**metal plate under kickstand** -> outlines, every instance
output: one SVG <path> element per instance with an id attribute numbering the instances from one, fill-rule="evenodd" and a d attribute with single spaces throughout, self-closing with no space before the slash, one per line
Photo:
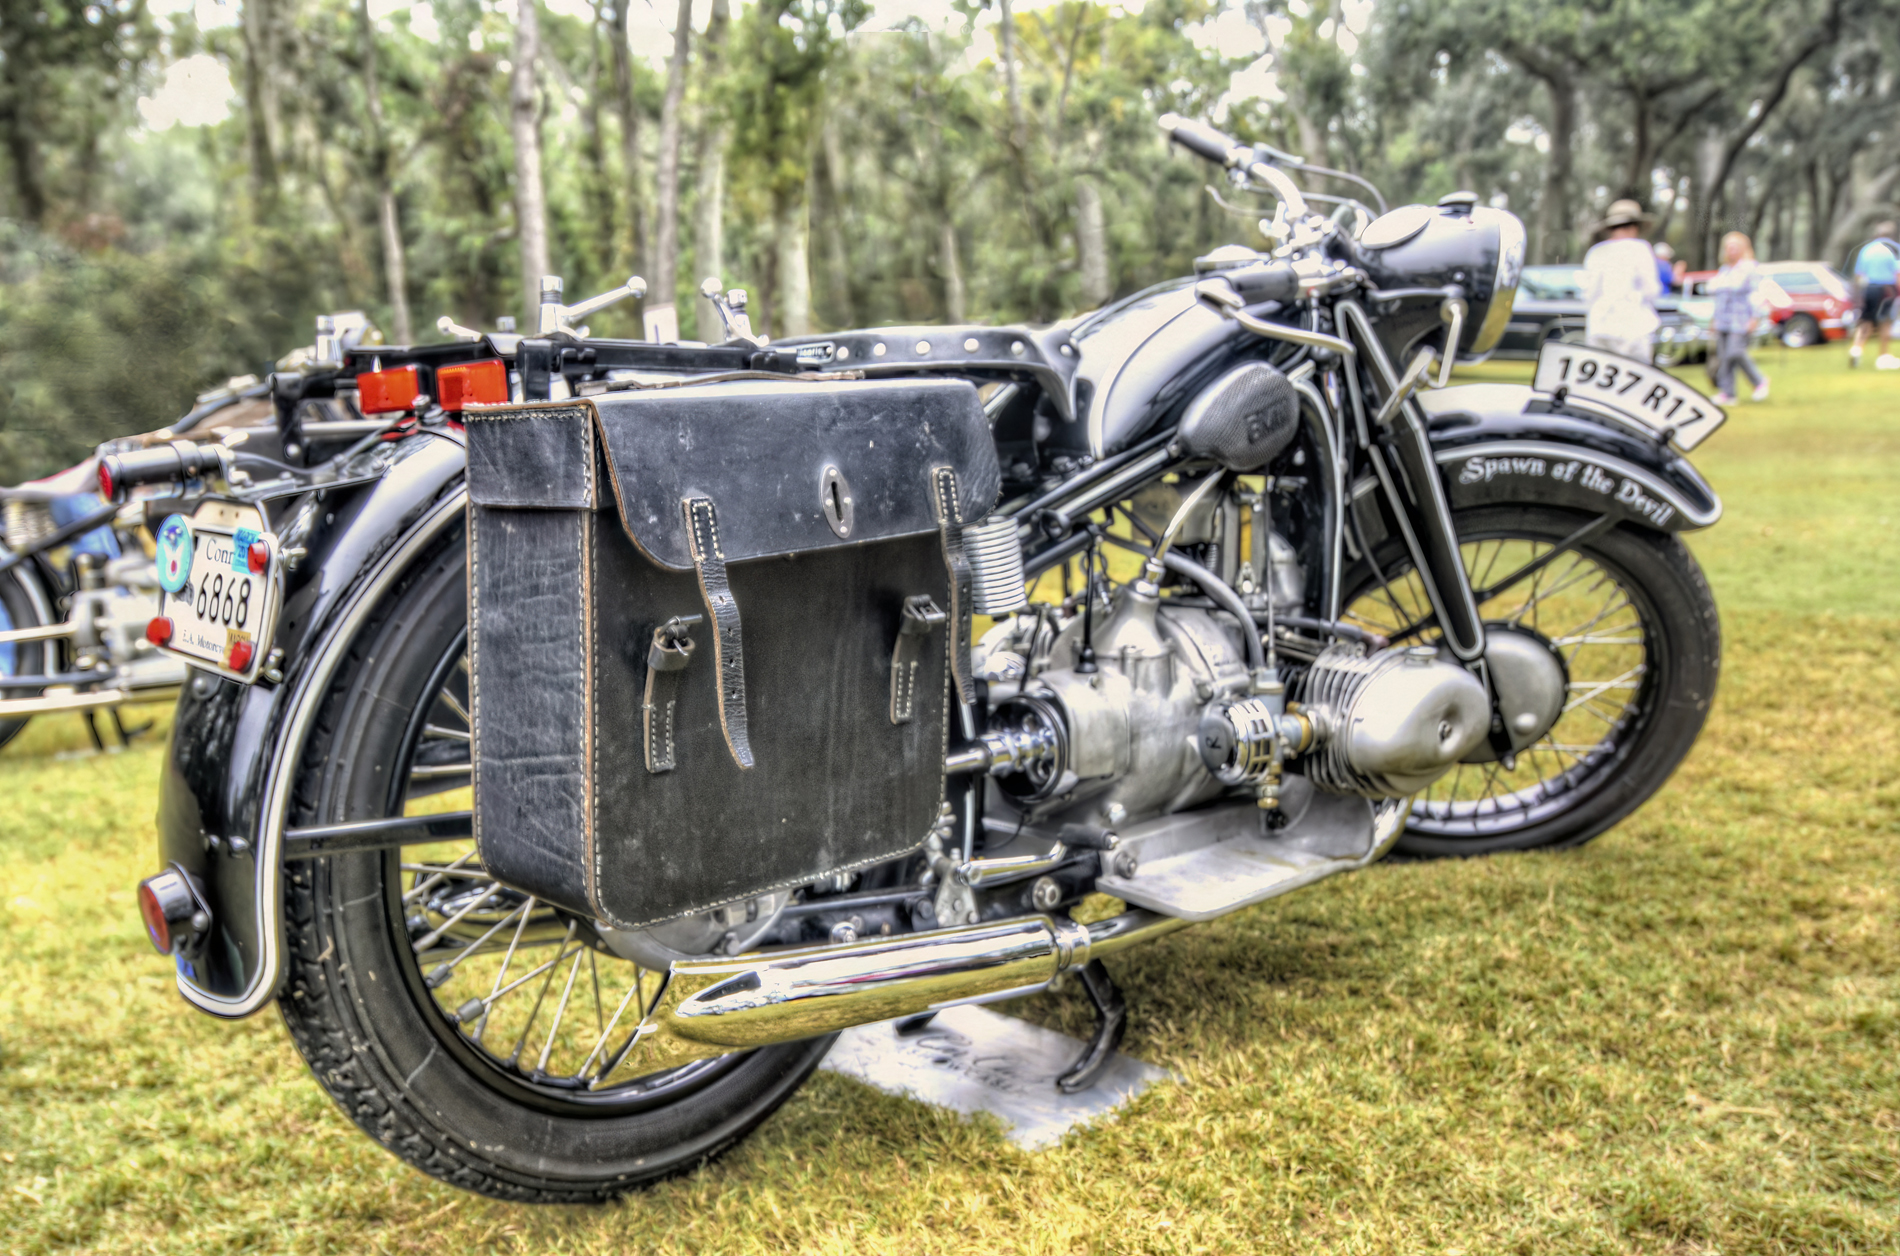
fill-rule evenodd
<path id="1" fill-rule="evenodd" d="M 976 1005 L 946 1008 L 920 1032 L 900 1037 L 893 1021 L 845 1030 L 822 1066 L 889 1093 L 904 1095 L 963 1114 L 992 1113 L 1007 1127 L 1010 1140 L 1029 1151 L 1055 1145 L 1069 1130 L 1119 1109 L 1154 1082 L 1174 1078 L 1169 1072 L 1117 1053 L 1093 1088 L 1080 1094 L 1063 1095 L 1054 1080 L 1074 1064 L 1085 1046 L 1079 1040 Z"/>

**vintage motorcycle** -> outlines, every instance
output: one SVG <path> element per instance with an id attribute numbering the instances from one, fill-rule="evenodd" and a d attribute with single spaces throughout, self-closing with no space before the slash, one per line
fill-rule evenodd
<path id="1" fill-rule="evenodd" d="M 159 872 L 139 889 L 146 924 L 188 1001 L 217 1016 L 243 1017 L 274 1001 L 319 1081 L 366 1132 L 419 1169 L 472 1190 L 521 1201 L 596 1200 L 698 1164 L 742 1138 L 796 1091 L 843 1028 L 1037 991 L 1073 971 L 1098 1027 L 1062 1087 L 1088 1087 L 1118 1043 L 1128 1015 L 1104 958 L 1404 850 L 1456 855 L 1575 844 L 1604 831 L 1660 787 L 1699 734 L 1718 678 L 1718 619 L 1708 587 L 1678 533 L 1716 521 L 1719 501 L 1682 454 L 1723 418 L 1704 398 L 1647 365 L 1567 344 L 1546 352 L 1534 386 L 1446 386 L 1452 362 L 1482 357 L 1503 331 L 1524 250 L 1521 224 L 1466 194 L 1373 216 L 1343 198 L 1330 218 L 1292 180 L 1298 160 L 1171 117 L 1171 138 L 1278 198 L 1268 252 L 1223 248 L 1186 277 L 1056 327 L 892 327 L 762 344 L 730 293 L 724 345 L 592 341 L 551 286 L 535 334 L 346 355 L 338 369 L 273 379 L 285 416 L 316 394 L 400 420 L 317 482 L 227 488 L 159 530 L 165 648 L 193 660 L 163 781 Z"/>

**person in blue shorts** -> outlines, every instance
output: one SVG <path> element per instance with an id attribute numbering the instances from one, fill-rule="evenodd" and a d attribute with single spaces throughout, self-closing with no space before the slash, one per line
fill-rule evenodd
<path id="1" fill-rule="evenodd" d="M 1854 263 L 1854 275 L 1862 290 L 1861 316 L 1849 353 L 1849 367 L 1859 366 L 1863 346 L 1870 332 L 1877 332 L 1879 352 L 1874 367 L 1883 370 L 1900 369 L 1900 360 L 1889 352 L 1896 286 L 1900 283 L 1900 244 L 1895 241 L 1896 225 L 1891 221 L 1877 224 L 1873 238 L 1861 247 Z"/>

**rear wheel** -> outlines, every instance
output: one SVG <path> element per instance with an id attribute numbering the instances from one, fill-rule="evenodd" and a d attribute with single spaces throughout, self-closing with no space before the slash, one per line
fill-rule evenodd
<path id="1" fill-rule="evenodd" d="M 326 857 L 288 865 L 285 880 L 289 980 L 279 1006 L 294 1040 L 323 1086 L 358 1126 L 411 1165 L 457 1186 L 508 1200 L 556 1202 L 599 1200 L 702 1163 L 735 1143 L 786 1101 L 821 1062 L 830 1038 L 783 1045 L 643 1074 L 631 1035 L 658 988 L 660 975 L 617 956 L 603 944 L 590 923 L 501 885 L 484 873 L 471 841 Z M 464 548 L 459 538 L 422 563 L 363 634 L 333 683 L 300 771 L 294 822 L 315 824 L 466 807 L 469 778 Z"/>
<path id="2" fill-rule="evenodd" d="M 1480 612 L 1488 626 L 1532 632 L 1563 659 L 1567 690 L 1560 718 L 1537 742 L 1515 754 L 1513 762 L 1463 763 L 1416 797 L 1398 850 L 1417 855 L 1464 855 L 1583 844 L 1631 813 L 1664 784 L 1694 743 L 1706 719 L 1719 673 L 1720 639 L 1716 605 L 1699 567 L 1679 538 L 1622 525 L 1551 557 L 1591 516 L 1546 507 L 1492 506 L 1457 512 L 1454 519 L 1466 568 L 1480 597 Z M 1429 615 L 1425 592 L 1401 544 L 1394 539 L 1377 548 L 1376 565 L 1362 560 L 1345 576 L 1347 619 L 1391 636 L 1399 644 L 1437 641 L 1437 629 L 1407 633 Z M 1519 581 L 1510 578 L 1541 558 L 1546 563 Z"/>
<path id="3" fill-rule="evenodd" d="M 0 575 L 0 632 L 40 626 L 43 622 L 35 600 L 22 581 L 19 567 Z M 43 663 L 51 652 L 47 643 L 9 643 L 0 643 L 0 677 L 40 675 L 48 672 Z M 30 715 L 0 719 L 0 746 L 7 744 L 27 726 Z M 32 696 L 32 690 L 0 690 L 0 698 L 16 698 Z"/>

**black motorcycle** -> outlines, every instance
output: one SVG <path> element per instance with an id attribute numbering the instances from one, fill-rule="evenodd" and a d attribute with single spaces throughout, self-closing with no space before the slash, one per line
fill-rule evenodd
<path id="1" fill-rule="evenodd" d="M 1723 418 L 1705 399 L 1650 366 L 1571 344 L 1547 349 L 1533 387 L 1445 386 L 1452 362 L 1482 357 L 1503 332 L 1523 255 L 1522 225 L 1466 194 L 1373 216 L 1349 200 L 1328 218 L 1291 181 L 1297 161 L 1170 118 L 1172 138 L 1281 199 L 1269 252 L 1224 248 L 1186 277 L 1057 327 L 892 327 L 761 344 L 731 293 L 724 345 L 658 345 L 587 339 L 552 288 L 535 335 L 343 354 L 335 368 L 274 378 L 285 426 L 313 399 L 381 418 L 386 427 L 314 479 L 225 487 L 159 530 L 167 632 L 199 669 L 179 705 L 160 813 L 162 872 L 141 885 L 141 909 L 187 1000 L 216 1016 L 243 1017 L 274 1001 L 320 1082 L 367 1133 L 420 1169 L 470 1189 L 517 1200 L 594 1200 L 696 1165 L 742 1138 L 799 1088 L 841 1028 L 1035 991 L 1071 969 L 1098 1012 L 1095 1036 L 1060 1085 L 1090 1085 L 1128 1017 L 1103 957 L 1402 851 L 1451 855 L 1579 844 L 1627 816 L 1665 781 L 1700 732 L 1718 678 L 1718 622 L 1709 587 L 1677 534 L 1716 520 L 1718 500 L 1681 454 Z M 1107 918 L 1070 910 L 1095 893 L 1122 902 Z"/>

